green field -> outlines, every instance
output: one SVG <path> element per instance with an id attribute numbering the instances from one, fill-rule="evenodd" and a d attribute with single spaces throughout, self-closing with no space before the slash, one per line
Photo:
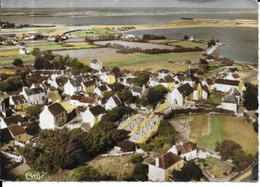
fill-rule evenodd
<path id="1" fill-rule="evenodd" d="M 208 99 L 203 99 L 201 100 L 206 101 L 212 103 L 219 103 L 220 104 L 222 100 L 223 95 L 216 93 L 211 93 Z"/>
<path id="2" fill-rule="evenodd" d="M 130 56 L 133 58 L 126 58 L 128 59 L 123 58 L 122 60 L 118 59 L 105 63 L 105 66 L 109 68 L 114 67 L 116 66 L 121 67 L 133 66 L 143 64 L 148 64 L 154 62 L 183 62 L 189 60 L 196 60 L 200 58 L 203 58 L 202 54 L 204 53 L 202 52 L 188 52 L 184 53 L 173 53 L 155 54 L 135 53 L 134 53 Z M 159 66 L 161 65 L 159 64 L 158 64 Z M 162 66 L 161 69 L 163 68 Z"/>
<path id="3" fill-rule="evenodd" d="M 100 29 L 84 29 L 86 30 L 82 30 L 74 31 L 70 32 L 73 37 L 79 37 L 94 36 L 101 36 L 114 35 L 118 32 L 114 30 Z"/>
<path id="4" fill-rule="evenodd" d="M 38 48 L 42 51 L 49 50 L 58 50 L 75 49 L 82 49 L 93 48 L 97 47 L 95 45 L 91 45 L 85 42 L 82 42 L 78 43 L 66 43 L 62 44 L 56 43 L 51 43 L 41 44 L 33 46 L 32 46 L 29 48 L 31 52 L 33 49 L 34 48 Z"/>
<path id="5" fill-rule="evenodd" d="M 9 64 L 13 63 L 13 61 L 17 58 L 21 58 L 19 59 L 23 60 L 24 63 L 28 63 L 33 62 L 35 57 L 32 55 L 16 55 L 12 56 L 0 57 L 0 60 L 1 64 Z"/>
<path id="6" fill-rule="evenodd" d="M 206 49 L 207 48 L 207 44 L 202 43 L 198 42 L 188 41 L 176 41 L 178 42 L 174 42 L 170 43 L 170 45 L 174 45 L 174 46 L 178 45 L 182 47 L 188 48 L 192 48 L 199 47 L 203 49 Z"/>
<path id="7" fill-rule="evenodd" d="M 222 117 L 218 116 L 212 116 L 211 121 L 211 133 L 208 135 L 201 137 L 198 142 L 198 146 L 201 147 L 206 148 L 212 150 L 214 150 L 215 146 L 215 143 L 220 142 L 223 140 L 224 134 L 223 122 Z"/>

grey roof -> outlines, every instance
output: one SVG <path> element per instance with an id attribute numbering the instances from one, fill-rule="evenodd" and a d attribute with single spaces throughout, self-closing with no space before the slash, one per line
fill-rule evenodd
<path id="1" fill-rule="evenodd" d="M 193 94 L 194 89 L 191 87 L 189 83 L 187 83 L 177 88 L 180 93 L 181 93 L 183 97 L 185 97 L 191 94 L 192 92 Z"/>
<path id="2" fill-rule="evenodd" d="M 43 88 L 39 87 L 40 88 L 25 89 L 25 91 L 28 96 L 32 95 L 41 94 L 39 93 L 44 93 L 44 92 Z"/>
<path id="3" fill-rule="evenodd" d="M 80 82 L 78 82 L 78 81 L 74 79 L 75 80 L 71 80 L 70 83 L 71 83 L 73 87 L 77 87 L 81 86 Z"/>
<path id="4" fill-rule="evenodd" d="M 133 92 L 140 93 L 141 94 L 143 90 L 143 88 L 141 87 L 134 86 L 132 89 Z"/>
<path id="5" fill-rule="evenodd" d="M 237 104 L 237 102 L 236 98 L 233 94 L 231 95 L 227 95 L 225 98 L 223 102 L 228 103 L 233 103 Z"/>
<path id="6" fill-rule="evenodd" d="M 239 96 L 240 96 L 240 93 L 235 87 L 233 91 L 234 95 Z"/>

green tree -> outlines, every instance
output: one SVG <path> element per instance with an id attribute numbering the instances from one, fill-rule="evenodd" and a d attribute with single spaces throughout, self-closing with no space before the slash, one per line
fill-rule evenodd
<path id="1" fill-rule="evenodd" d="M 189 39 L 188 35 L 185 35 L 184 38 L 184 40 L 188 40 Z"/>
<path id="2" fill-rule="evenodd" d="M 23 66 L 23 62 L 20 58 L 16 58 L 13 62 L 13 65 L 19 67 Z"/>
<path id="3" fill-rule="evenodd" d="M 149 76 L 145 73 L 141 73 L 141 74 L 137 76 L 137 77 L 133 79 L 133 83 L 134 83 L 139 86 L 143 86 L 144 85 L 148 82 L 149 78 Z"/>
<path id="4" fill-rule="evenodd" d="M 26 130 L 27 133 L 31 135 L 35 135 L 35 134 L 39 133 L 40 129 L 39 124 L 39 122 L 34 121 L 30 123 L 28 123 Z"/>
<path id="5" fill-rule="evenodd" d="M 102 121 L 105 121 L 116 122 L 121 119 L 122 119 L 124 115 L 130 114 L 134 111 L 130 108 L 125 106 L 120 106 L 116 107 L 109 111 L 102 117 Z"/>
<path id="6" fill-rule="evenodd" d="M 193 180 L 200 181 L 204 176 L 200 167 L 196 165 L 193 161 L 188 161 L 190 162 L 185 163 L 181 170 L 173 170 L 172 173 L 172 178 L 176 181 L 189 181 Z"/>
<path id="7" fill-rule="evenodd" d="M 254 84 L 246 83 L 245 84 L 246 89 L 243 93 L 244 103 L 243 102 L 244 107 L 248 110 L 254 110 L 258 109 L 258 86 L 252 85 Z"/>
<path id="8" fill-rule="evenodd" d="M 119 98 L 125 103 L 130 104 L 132 102 L 133 98 L 132 92 L 126 89 L 123 89 L 119 94 Z"/>
<path id="9" fill-rule="evenodd" d="M 41 113 L 43 109 L 42 110 L 42 106 L 37 104 L 38 105 L 33 105 L 28 107 L 26 110 L 27 114 L 31 117 L 34 117 L 38 119 L 39 118 L 39 114 Z"/>
<path id="10" fill-rule="evenodd" d="M 215 151 L 219 152 L 221 156 L 221 159 L 224 160 L 230 159 L 232 155 L 232 152 L 237 149 L 240 149 L 241 147 L 240 145 L 231 140 L 224 140 L 221 142 L 217 142 L 215 147 Z"/>
<path id="11" fill-rule="evenodd" d="M 177 135 L 178 133 L 170 122 L 165 120 L 161 120 L 158 128 L 158 132 L 157 130 L 159 136 L 171 136 L 173 137 Z"/>
<path id="12" fill-rule="evenodd" d="M 157 85 L 149 89 L 149 92 L 147 96 L 148 103 L 152 105 L 156 105 L 159 101 L 163 100 L 164 98 L 165 93 L 167 93 L 167 89 L 162 85 Z"/>
<path id="13" fill-rule="evenodd" d="M 34 48 L 31 53 L 33 56 L 38 56 L 40 53 L 40 49 L 38 48 Z"/>

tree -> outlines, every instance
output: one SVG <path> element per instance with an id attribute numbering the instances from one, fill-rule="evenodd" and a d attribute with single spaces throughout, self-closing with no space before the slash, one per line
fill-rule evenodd
<path id="1" fill-rule="evenodd" d="M 120 68 L 118 67 L 113 67 L 111 71 L 111 72 L 115 74 L 116 78 L 120 75 Z"/>
<path id="2" fill-rule="evenodd" d="M 133 83 L 134 83 L 139 86 L 143 86 L 144 85 L 148 82 L 149 78 L 149 77 L 146 73 L 142 73 L 138 75 L 139 76 L 133 79 Z"/>
<path id="3" fill-rule="evenodd" d="M 37 56 L 40 54 L 40 49 L 38 48 L 34 48 L 31 53 L 32 55 L 36 57 Z"/>
<path id="4" fill-rule="evenodd" d="M 188 162 L 184 164 L 184 165 L 180 171 L 178 170 L 173 170 L 172 172 L 172 176 L 175 181 L 189 181 L 193 180 L 200 181 L 200 179 L 204 177 L 202 171 L 199 166 L 198 166 L 192 161 L 188 161 Z"/>
<path id="5" fill-rule="evenodd" d="M 28 145 L 20 149 L 20 153 L 26 158 L 27 162 L 33 169 L 45 171 L 49 173 L 56 171 L 60 169 L 71 169 L 76 167 L 77 165 L 75 154 L 78 149 L 77 145 L 71 137 L 67 129 L 60 130 L 53 130 L 55 131 L 47 130 L 41 131 L 39 135 L 40 141 L 45 145 L 41 148 L 34 148 Z"/>
<path id="6" fill-rule="evenodd" d="M 112 129 L 110 132 L 111 137 L 113 141 L 117 143 L 118 142 L 120 142 L 130 137 L 127 135 L 131 132 L 121 129 Z"/>
<path id="7" fill-rule="evenodd" d="M 123 89 L 119 94 L 119 98 L 125 103 L 130 104 L 132 102 L 133 98 L 132 92 L 126 89 Z"/>
<path id="8" fill-rule="evenodd" d="M 184 38 L 184 40 L 188 40 L 189 39 L 188 35 L 185 35 Z"/>
<path id="9" fill-rule="evenodd" d="M 40 130 L 39 123 L 35 121 L 34 121 L 30 123 L 28 123 L 26 130 L 27 133 L 31 135 L 33 135 L 37 134 Z"/>
<path id="10" fill-rule="evenodd" d="M 121 148 L 122 151 L 127 152 L 135 151 L 135 143 L 127 140 L 120 142 L 117 143 L 117 146 Z"/>
<path id="11" fill-rule="evenodd" d="M 208 43 L 208 47 L 210 47 L 214 45 L 216 45 L 216 41 L 213 39 L 211 39 Z"/>
<path id="12" fill-rule="evenodd" d="M 144 160 L 143 159 L 141 154 L 134 154 L 131 159 L 131 162 L 134 164 L 140 163 Z"/>
<path id="13" fill-rule="evenodd" d="M 231 140 L 224 140 L 221 142 L 217 142 L 216 144 L 215 151 L 219 152 L 221 156 L 221 160 L 224 160 L 231 159 L 232 153 L 234 150 L 242 148 L 241 147 L 241 146 L 233 141 Z"/>
<path id="14" fill-rule="evenodd" d="M 115 92 L 122 92 L 120 91 L 124 90 L 125 86 L 123 84 L 119 83 L 115 83 L 111 85 L 110 84 L 111 89 Z"/>
<path id="15" fill-rule="evenodd" d="M 169 121 L 163 120 L 161 120 L 158 128 L 158 135 L 163 136 L 170 136 L 174 137 L 177 133 L 178 135 L 178 133 Z"/>
<path id="16" fill-rule="evenodd" d="M 27 114 L 31 117 L 34 117 L 38 119 L 39 117 L 39 115 L 42 111 L 42 106 L 37 104 L 38 105 L 33 105 L 28 107 L 26 110 Z"/>
<path id="17" fill-rule="evenodd" d="M 167 89 L 162 85 L 157 85 L 153 87 L 149 89 L 149 91 L 147 97 L 148 103 L 152 105 L 155 105 L 164 98 L 164 94 L 167 93 Z"/>
<path id="18" fill-rule="evenodd" d="M 130 108 L 125 106 L 120 106 L 116 107 L 109 111 L 102 117 L 102 121 L 105 121 L 116 122 L 121 119 L 122 119 L 124 115 L 130 114 L 134 111 Z"/>
<path id="19" fill-rule="evenodd" d="M 243 106 L 248 110 L 254 110 L 258 109 L 258 86 L 256 86 L 250 83 L 245 83 L 246 90 L 243 93 L 243 97 L 244 101 Z"/>
<path id="20" fill-rule="evenodd" d="M 253 122 L 254 131 L 258 133 L 258 120 L 255 120 L 257 121 Z"/>
<path id="21" fill-rule="evenodd" d="M 13 62 L 13 65 L 19 67 L 23 66 L 23 62 L 20 58 L 16 58 Z"/>

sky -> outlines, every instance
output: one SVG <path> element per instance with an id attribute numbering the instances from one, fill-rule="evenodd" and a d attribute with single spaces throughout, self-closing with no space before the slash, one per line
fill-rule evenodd
<path id="1" fill-rule="evenodd" d="M 257 4 L 255 0 L 0 0 L 2 3 L 2 8 L 47 8 L 51 7 L 54 8 L 77 7 L 183 7 L 206 8 L 257 8 Z"/>

